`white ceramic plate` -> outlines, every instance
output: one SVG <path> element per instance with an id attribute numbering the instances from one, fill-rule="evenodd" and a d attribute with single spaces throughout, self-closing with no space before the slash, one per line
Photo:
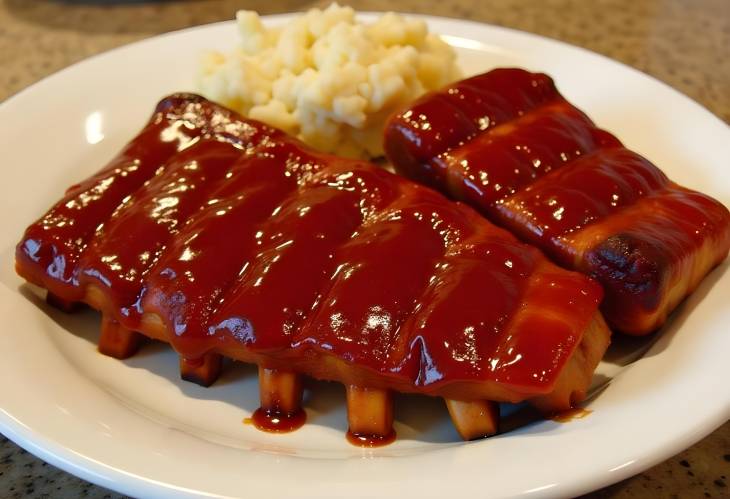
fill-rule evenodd
<path id="1" fill-rule="evenodd" d="M 22 283 L 12 270 L 14 246 L 25 226 L 38 217 L 70 184 L 101 167 L 143 124 L 159 98 L 172 91 L 190 90 L 196 57 L 204 48 L 229 48 L 237 41 L 233 23 L 223 23 L 164 35 L 112 51 L 69 68 L 25 90 L 0 106 L 0 148 L 5 179 L 0 187 L 1 236 L 0 309 L 3 320 L 0 343 L 0 431 L 31 452 L 61 468 L 100 485 L 134 496 L 348 497 L 517 496 L 574 495 L 615 482 L 668 458 L 715 429 L 730 416 L 729 364 L 730 284 L 726 264 L 714 271 L 672 319 L 659 341 L 619 341 L 601 367 L 595 384 L 614 378 L 588 405 L 590 416 L 565 424 L 545 420 L 484 441 L 461 443 L 438 400 L 408 396 L 397 401 L 397 443 L 377 450 L 361 450 L 345 442 L 344 394 L 340 385 L 319 383 L 308 393 L 309 425 L 289 435 L 268 435 L 241 423 L 257 406 L 256 371 L 240 366 L 229 371 L 209 390 L 178 381 L 176 356 L 163 346 L 150 346 L 134 359 L 122 362 L 95 353 L 98 319 L 92 312 L 69 316 L 45 306 L 38 291 Z M 730 128 L 698 105 L 648 76 L 590 52 L 528 34 L 457 20 L 427 18 L 431 28 L 456 46 L 466 75 L 506 64 L 549 72 L 567 97 L 632 147 L 657 163 L 676 181 L 709 193 L 730 205 L 727 159 L 730 155 Z"/>

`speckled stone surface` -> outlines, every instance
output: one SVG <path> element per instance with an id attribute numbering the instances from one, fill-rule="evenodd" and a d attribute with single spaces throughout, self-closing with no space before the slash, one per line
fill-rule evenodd
<path id="1" fill-rule="evenodd" d="M 635 67 L 660 79 L 699 102 L 727 123 L 730 119 L 730 0 L 632 0 L 575 1 L 565 0 L 497 0 L 490 2 L 475 0 L 364 0 L 347 2 L 359 10 L 396 10 L 470 19 L 537 33 L 590 49 Z M 329 1 L 277 0 L 120 1 L 60 0 L 0 0 L 0 100 L 4 100 L 25 87 L 58 70 L 89 56 L 129 42 L 167 31 L 231 18 L 237 8 L 246 8 L 271 13 L 302 10 L 315 5 L 326 5 Z M 637 476 L 586 496 L 593 498 L 667 498 L 730 497 L 730 422 L 691 448 Z M 0 498 L 115 498 L 124 497 L 73 477 L 46 464 L 0 436 Z M 727 389 L 723 383 L 717 389 Z"/>

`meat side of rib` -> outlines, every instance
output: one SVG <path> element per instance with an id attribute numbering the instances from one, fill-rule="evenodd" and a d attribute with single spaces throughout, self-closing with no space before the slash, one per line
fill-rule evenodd
<path id="1" fill-rule="evenodd" d="M 84 302 L 101 311 L 106 320 L 171 344 L 184 360 L 193 362 L 211 352 L 272 369 L 284 369 L 347 384 L 429 394 L 460 400 L 520 401 L 529 399 L 545 410 L 564 410 L 582 399 L 610 337 L 599 311 L 601 287 L 582 274 L 561 269 L 504 230 L 492 225 L 465 204 L 450 201 L 435 191 L 367 163 L 315 153 L 277 130 L 247 119 L 193 94 L 175 94 L 161 101 L 146 127 L 104 169 L 73 187 L 45 215 L 27 229 L 16 251 L 17 273 L 65 302 Z"/>

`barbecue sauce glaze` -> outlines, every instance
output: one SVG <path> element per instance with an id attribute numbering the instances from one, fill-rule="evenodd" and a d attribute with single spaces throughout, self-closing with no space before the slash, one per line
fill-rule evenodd
<path id="1" fill-rule="evenodd" d="M 562 98 L 549 76 L 510 68 L 494 70 L 456 83 L 438 92 L 427 94 L 388 122 L 384 149 L 397 171 L 436 188 L 455 199 L 465 201 L 494 221 L 543 250 L 559 264 L 593 275 L 604 287 L 606 298 L 603 309 L 609 322 L 626 332 L 647 333 L 637 323 L 639 315 L 655 311 L 679 278 L 691 279 L 692 269 L 682 266 L 706 244 L 713 249 L 696 258 L 709 258 L 708 270 L 725 257 L 730 246 L 730 216 L 725 206 L 700 193 L 675 185 L 652 163 L 624 147 L 613 135 L 596 127 L 586 115 Z"/>
<path id="2" fill-rule="evenodd" d="M 129 330 L 143 330 L 147 316 L 156 315 L 164 326 L 164 339 L 191 362 L 209 352 L 218 352 L 238 360 L 265 359 L 317 377 L 436 395 L 469 394 L 483 384 L 502 387 L 506 398 L 515 400 L 550 391 L 597 309 L 602 292 L 590 278 L 554 267 L 535 249 L 521 243 L 462 204 L 450 202 L 436 192 L 366 163 L 317 154 L 265 125 L 242 118 L 199 97 L 180 93 L 161 101 L 148 125 L 106 168 L 73 188 L 39 220 L 28 228 L 16 251 L 18 273 L 67 302 L 87 300 L 90 286 L 103 291 L 105 310 Z M 303 423 L 303 414 L 289 417 L 259 411 L 252 417 L 256 425 L 275 432 Z"/>

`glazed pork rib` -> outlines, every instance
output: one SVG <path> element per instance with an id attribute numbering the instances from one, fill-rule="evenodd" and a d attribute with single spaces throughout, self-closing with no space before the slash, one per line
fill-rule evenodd
<path id="1" fill-rule="evenodd" d="M 17 248 L 16 269 L 22 277 L 48 290 L 48 300 L 66 309 L 83 302 L 103 313 L 99 351 L 121 359 L 134 354 L 143 335 L 167 342 L 179 353 L 181 377 L 208 386 L 219 374 L 223 357 L 259 365 L 261 405 L 253 420 L 263 429 L 286 431 L 303 424 L 302 374 L 346 384 L 350 435 L 367 445 L 392 438 L 391 390 L 443 397 L 460 434 L 467 439 L 493 434 L 497 428 L 497 402 L 528 400 L 546 413 L 567 409 L 581 401 L 609 341 L 609 332 L 598 309 L 601 287 L 581 274 L 562 270 L 464 205 L 448 201 L 437 192 L 368 164 L 314 153 L 282 133 L 239 116 L 198 96 L 177 93 L 161 101 L 146 127 L 106 168 L 74 187 L 38 221 L 29 227 Z"/>
<path id="2" fill-rule="evenodd" d="M 622 332 L 640 335 L 656 330 L 681 300 L 695 289 L 704 276 L 727 255 L 730 244 L 730 217 L 726 208 L 714 199 L 671 182 L 655 165 L 624 147 L 613 135 L 596 127 L 587 116 L 564 99 L 548 76 L 517 69 L 499 69 L 455 83 L 437 92 L 427 94 L 390 120 L 385 132 L 385 150 L 396 170 L 477 208 L 483 215 L 546 252 L 558 264 L 584 273 L 600 281 L 606 294 L 601 308 L 609 324 Z"/>

